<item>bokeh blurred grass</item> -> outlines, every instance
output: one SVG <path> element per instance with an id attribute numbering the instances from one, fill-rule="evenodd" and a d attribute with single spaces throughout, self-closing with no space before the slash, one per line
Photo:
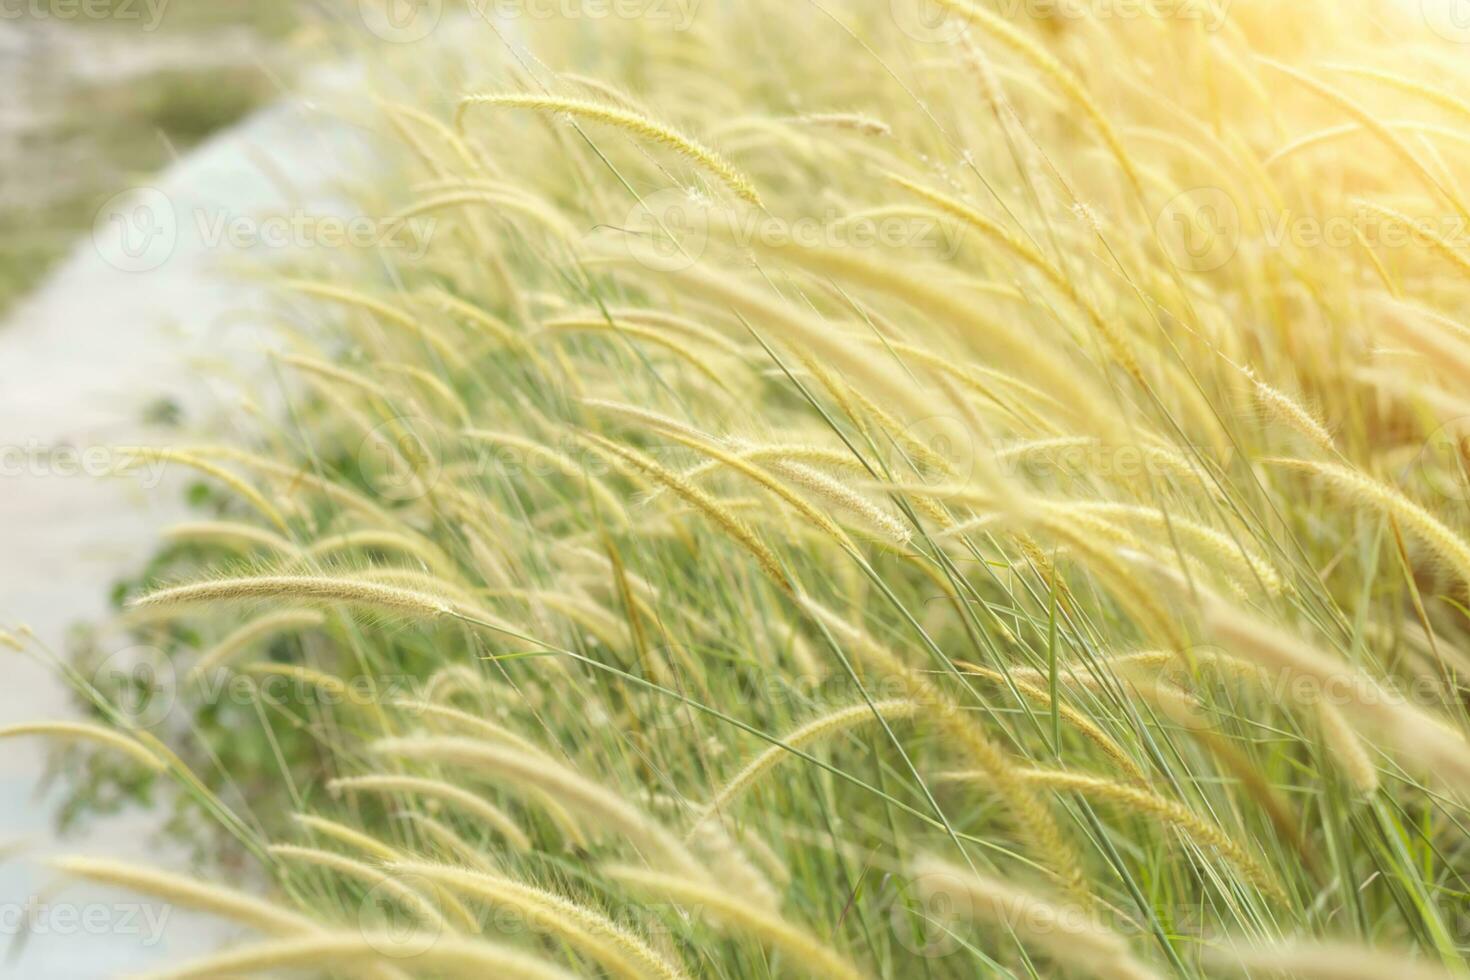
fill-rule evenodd
<path id="1" fill-rule="evenodd" d="M 89 3 L 90 16 L 75 16 L 76 5 L 47 0 L 26 8 L 32 15 L 6 22 L 20 40 L 19 91 L 34 102 L 29 123 L 10 133 L 0 130 L 0 143 L 10 143 L 6 193 L 0 196 L 0 315 L 34 286 L 90 226 L 100 204 L 139 178 L 160 170 L 174 158 L 278 95 L 287 66 L 273 54 L 299 23 L 297 6 L 282 0 L 200 0 L 166 5 L 152 28 L 141 4 Z M 208 51 L 228 36 L 231 52 L 257 51 L 258 60 L 177 58 L 189 46 Z M 126 52 L 113 73 L 99 72 L 90 63 L 93 52 Z M 114 8 L 131 16 L 106 16 Z"/>

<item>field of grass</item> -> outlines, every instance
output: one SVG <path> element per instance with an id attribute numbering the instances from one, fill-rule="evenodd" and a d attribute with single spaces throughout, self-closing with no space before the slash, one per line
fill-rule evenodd
<path id="1" fill-rule="evenodd" d="M 1470 454 L 1468 42 L 1431 17 L 1354 0 L 1038 5 L 954 1 L 814 4 L 645 4 L 632 16 L 443 20 L 440 37 L 373 50 L 373 88 L 342 111 L 377 127 L 390 168 L 356 187 L 371 246 L 294 256 L 269 273 L 284 347 L 274 362 L 291 404 L 277 417 L 247 391 L 232 436 L 128 452 L 133 462 L 197 472 L 204 507 L 117 596 L 137 643 L 128 658 L 94 649 L 63 663 L 96 722 L 5 733 L 53 734 L 73 746 L 78 799 L 161 801 L 207 856 L 194 879 L 79 856 L 58 869 L 236 920 L 253 935 L 170 976 L 242 975 L 287 966 L 350 977 L 1454 977 L 1470 975 L 1470 724 L 1460 670 L 1470 671 Z M 260 895 L 232 887 L 243 863 L 271 884 Z"/>

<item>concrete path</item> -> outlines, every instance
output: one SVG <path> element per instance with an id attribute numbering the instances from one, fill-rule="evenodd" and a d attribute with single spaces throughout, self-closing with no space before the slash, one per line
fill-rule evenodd
<path id="1" fill-rule="evenodd" d="M 105 205 L 93 230 L 41 288 L 0 323 L 0 626 L 26 622 L 50 649 L 63 651 L 69 626 L 105 616 L 108 587 L 119 577 L 136 572 L 158 544 L 160 529 L 186 515 L 181 502 L 182 473 L 101 479 L 116 461 L 107 447 L 160 441 L 165 436 L 144 423 L 145 409 L 166 397 L 183 407 L 187 426 L 224 415 L 237 395 L 216 383 L 222 362 L 240 376 L 261 375 L 262 318 L 247 315 L 264 301 L 219 268 L 240 258 L 240 243 L 257 253 L 281 240 L 264 215 L 318 214 L 334 209 L 322 190 L 336 176 L 370 164 L 360 135 L 296 102 L 267 109 L 214 138 L 139 190 Z M 150 842 L 160 818 L 143 812 L 94 823 L 81 839 L 57 841 L 51 830 L 50 795 L 39 793 L 44 765 L 43 746 L 30 738 L 0 742 L 0 975 L 42 980 L 82 980 L 131 974 L 191 950 L 209 949 L 227 934 L 218 925 L 115 891 L 71 886 L 55 893 L 55 879 L 36 859 L 48 853 L 73 852 L 182 864 L 178 855 L 159 853 Z M 73 711 L 66 691 L 51 671 L 5 651 L 0 683 L 0 725 L 62 717 Z M 294 191 L 284 190 L 267 172 L 287 173 Z"/>

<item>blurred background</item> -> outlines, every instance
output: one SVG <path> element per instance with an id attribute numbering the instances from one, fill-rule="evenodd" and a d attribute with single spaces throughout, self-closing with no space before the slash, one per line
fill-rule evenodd
<path id="1" fill-rule="evenodd" d="M 353 165 L 354 134 L 299 95 L 337 85 L 356 45 L 376 42 L 370 5 L 297 4 L 278 0 L 6 0 L 0 8 L 0 235 L 0 629 L 26 641 L 27 654 L 4 650 L 6 683 L 0 687 L 0 726 L 80 715 L 56 662 L 88 646 L 130 657 L 125 638 L 106 634 L 116 584 L 145 566 L 164 526 L 185 514 L 200 489 L 184 480 L 111 479 L 110 447 L 158 441 L 182 426 L 198 430 L 225 408 L 212 380 L 232 365 L 247 373 L 264 345 L 258 321 L 248 315 L 256 297 L 229 268 L 262 243 L 223 229 L 315 198 L 325 202 L 342 167 Z M 224 938 L 217 923 L 105 889 L 59 888 L 42 859 L 59 851 L 152 858 L 179 868 L 195 857 L 139 792 L 100 773 L 61 772 L 91 763 L 26 736 L 0 741 L 0 975 L 42 979 L 129 975 Z"/>

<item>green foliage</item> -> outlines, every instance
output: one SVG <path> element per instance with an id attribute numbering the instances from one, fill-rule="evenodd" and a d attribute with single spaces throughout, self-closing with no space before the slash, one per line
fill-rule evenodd
<path id="1" fill-rule="evenodd" d="M 836 19 L 805 4 L 705 5 L 686 29 L 644 19 L 530 24 L 538 61 L 397 51 L 376 111 L 405 151 L 361 189 L 361 209 L 395 228 L 434 216 L 422 254 L 393 245 L 301 257 L 281 287 L 291 405 L 227 445 L 170 446 L 169 464 L 198 471 L 212 507 L 125 592 L 136 638 L 157 645 L 180 675 L 243 630 L 257 640 L 221 659 L 220 687 L 179 689 L 174 712 L 150 729 L 177 753 L 178 799 L 272 875 L 280 902 L 335 930 L 206 962 L 202 974 L 278 965 L 394 964 L 362 929 L 372 898 L 427 932 L 425 953 L 485 966 L 513 949 L 525 976 L 613 972 L 678 976 L 1216 976 L 1236 966 L 1312 977 L 1465 970 L 1466 902 L 1465 517 L 1453 417 L 1467 376 L 1464 282 L 1433 241 L 1308 240 L 1295 218 L 1339 215 L 1362 195 L 1452 215 L 1464 154 L 1427 142 L 1418 168 L 1375 121 L 1457 111 L 1413 82 L 1362 75 L 1341 99 L 1259 60 L 1263 52 L 1303 67 L 1413 55 L 1452 91 L 1465 63 L 1425 31 L 1310 0 L 1297 8 L 1240 0 L 1209 23 L 1168 15 L 1039 24 L 947 0 L 951 30 L 858 4 Z M 1270 164 L 1288 140 L 1345 123 L 1353 150 Z M 278 635 L 249 634 L 261 617 L 310 605 L 326 618 Z"/>

